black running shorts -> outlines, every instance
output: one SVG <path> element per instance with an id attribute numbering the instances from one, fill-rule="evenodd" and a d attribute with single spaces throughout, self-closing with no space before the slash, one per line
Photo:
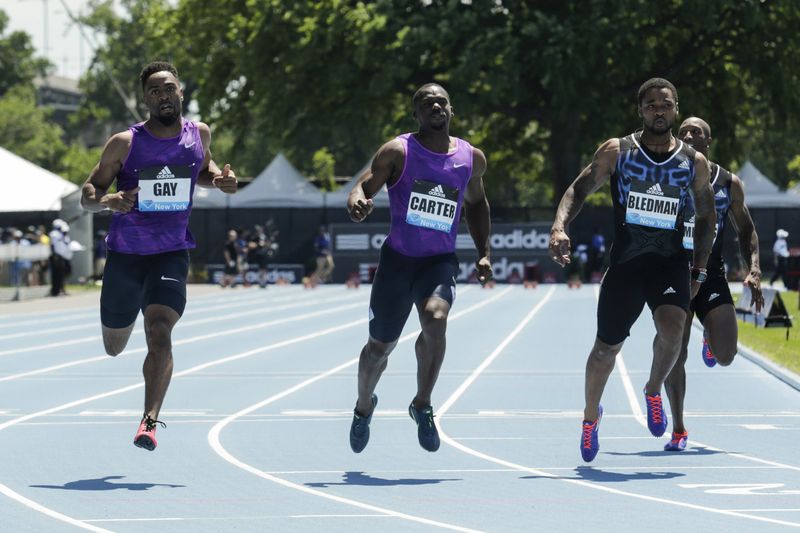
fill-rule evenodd
<path id="1" fill-rule="evenodd" d="M 694 312 L 702 324 L 706 317 L 711 310 L 722 305 L 728 304 L 733 305 L 733 301 L 723 269 L 709 271 L 706 281 L 700 285 L 700 289 L 691 303 L 691 308 Z"/>
<path id="2" fill-rule="evenodd" d="M 597 336 L 603 342 L 609 345 L 614 345 L 622 342 L 630 335 L 630 329 L 640 315 L 646 302 L 652 312 L 661 305 L 674 305 L 688 311 L 690 300 L 690 272 L 685 255 L 681 253 L 671 258 L 648 254 L 634 258 L 624 263 L 611 265 L 602 280 L 597 313 Z"/>
<path id="3" fill-rule="evenodd" d="M 422 306 L 424 301 L 431 297 L 438 297 L 448 302 L 452 307 L 456 291 L 456 277 L 459 271 L 458 261 L 454 253 L 423 257 L 410 257 L 399 253 L 384 244 L 381 250 L 379 263 L 372 286 L 369 315 L 369 333 L 372 338 L 385 343 L 393 342 L 399 338 L 413 305 Z"/>
<path id="4" fill-rule="evenodd" d="M 182 316 L 186 303 L 186 284 L 189 267 L 189 255 L 187 249 L 152 255 L 139 255 L 114 252 L 109 250 L 103 276 L 103 282 L 101 296 L 101 321 L 104 326 L 117 329 L 127 327 L 135 321 L 140 309 L 144 311 L 149 304 L 166 305 Z"/>

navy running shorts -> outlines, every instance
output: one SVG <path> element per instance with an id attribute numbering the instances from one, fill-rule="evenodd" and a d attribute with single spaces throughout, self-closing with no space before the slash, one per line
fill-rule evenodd
<path id="1" fill-rule="evenodd" d="M 144 311 L 149 304 L 166 305 L 182 316 L 186 303 L 186 285 L 189 267 L 189 255 L 187 249 L 151 255 L 124 254 L 109 250 L 104 271 L 101 298 L 101 321 L 104 326 L 117 329 L 127 327 L 135 321 L 140 309 Z"/>
<path id="2" fill-rule="evenodd" d="M 691 303 L 691 310 L 693 310 L 702 324 L 706 317 L 711 310 L 722 305 L 728 304 L 733 305 L 733 300 L 723 269 L 709 271 L 706 281 L 700 285 L 700 289 Z"/>
<path id="3" fill-rule="evenodd" d="M 456 292 L 456 277 L 459 271 L 459 265 L 455 254 L 451 253 L 425 257 L 411 257 L 397 252 L 384 243 L 381 250 L 379 263 L 372 286 L 369 314 L 369 334 L 373 339 L 386 343 L 393 342 L 399 338 L 414 304 L 419 309 L 428 298 L 437 297 L 446 301 L 452 307 Z"/>
<path id="4" fill-rule="evenodd" d="M 597 337 L 603 342 L 609 345 L 619 344 L 629 336 L 631 328 L 641 313 L 646 302 L 652 312 L 661 305 L 674 305 L 688 311 L 690 302 L 690 273 L 685 254 L 680 253 L 672 257 L 664 257 L 653 254 L 642 255 L 624 263 L 611 265 L 602 280 L 597 313 Z"/>

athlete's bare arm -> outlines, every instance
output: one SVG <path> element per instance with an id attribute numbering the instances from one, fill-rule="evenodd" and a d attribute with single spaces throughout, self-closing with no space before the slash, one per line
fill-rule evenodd
<path id="1" fill-rule="evenodd" d="M 761 275 L 759 249 L 759 242 L 752 218 L 744 201 L 744 188 L 739 176 L 733 175 L 730 189 L 731 201 L 729 213 L 737 232 L 741 255 L 747 264 L 749 271 L 743 284 L 751 289 L 751 301 L 755 304 L 756 312 L 760 312 L 763 305 L 763 297 L 760 285 Z"/>
<path id="2" fill-rule="evenodd" d="M 563 266 L 570 262 L 570 241 L 565 228 L 577 215 L 589 195 L 596 191 L 608 181 L 614 170 L 619 153 L 619 139 L 613 138 L 603 143 L 594 154 L 592 162 L 585 168 L 581 172 L 565 192 L 560 201 L 550 233 L 550 254 L 554 261 Z"/>
<path id="3" fill-rule="evenodd" d="M 82 187 L 81 205 L 87 210 L 96 212 L 108 209 L 118 212 L 127 212 L 132 210 L 139 187 L 129 191 L 120 191 L 111 194 L 107 192 L 117 177 L 130 150 L 132 139 L 132 134 L 129 130 L 113 135 L 107 142 L 102 151 L 100 160 L 92 171 Z"/>
<path id="4" fill-rule="evenodd" d="M 372 199 L 381 189 L 385 185 L 392 186 L 399 178 L 404 166 L 405 154 L 403 146 L 400 140 L 394 139 L 384 144 L 376 153 L 370 168 L 362 174 L 348 196 L 347 207 L 351 219 L 355 222 L 361 222 L 370 214 L 374 206 Z"/>
<path id="5" fill-rule="evenodd" d="M 705 268 L 713 243 L 716 219 L 713 188 L 711 186 L 709 176 L 709 164 L 705 156 L 699 152 L 695 153 L 695 178 L 692 183 L 690 191 L 694 201 L 695 211 L 694 246 L 692 266 L 696 268 Z"/>
<path id="6" fill-rule="evenodd" d="M 211 156 L 211 131 L 209 126 L 201 122 L 197 122 L 198 128 L 204 150 L 204 158 L 201 169 L 197 181 L 198 185 L 205 188 L 217 188 L 226 193 L 232 194 L 238 191 L 238 182 L 234 172 L 227 163 L 221 171 Z"/>
<path id="7" fill-rule="evenodd" d="M 491 229 L 490 212 L 489 204 L 485 194 L 483 179 L 487 166 L 487 162 L 485 156 L 481 150 L 473 147 L 473 162 L 472 175 L 465 190 L 464 199 L 465 216 L 469 230 L 478 252 L 478 258 L 476 265 L 479 283 L 485 283 L 492 278 L 492 272 L 489 242 Z"/>

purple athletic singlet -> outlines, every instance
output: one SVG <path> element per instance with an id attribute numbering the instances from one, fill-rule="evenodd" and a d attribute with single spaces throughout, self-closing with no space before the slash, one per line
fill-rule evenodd
<path id="1" fill-rule="evenodd" d="M 473 151 L 471 145 L 462 139 L 456 139 L 456 149 L 446 154 L 433 152 L 422 146 L 411 133 L 396 137 L 403 143 L 405 151 L 405 166 L 399 179 L 388 191 L 390 200 L 391 228 L 386 243 L 395 251 L 411 257 L 423 257 L 454 252 L 456 239 L 465 189 L 472 175 Z"/>
<path id="2" fill-rule="evenodd" d="M 114 212 L 107 237 L 108 249 L 119 253 L 149 255 L 191 248 L 195 248 L 195 241 L 188 228 L 193 193 L 204 157 L 204 150 L 197 125 L 193 121 L 184 120 L 180 136 L 164 139 L 155 137 L 146 130 L 143 122 L 129 127 L 133 135 L 130 151 L 117 177 L 117 188 L 121 191 L 141 187 L 133 208 L 128 214 Z"/>

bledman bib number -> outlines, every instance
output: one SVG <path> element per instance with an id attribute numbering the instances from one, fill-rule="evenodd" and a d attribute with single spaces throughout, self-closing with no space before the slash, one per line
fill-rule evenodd
<path id="1" fill-rule="evenodd" d="M 191 177 L 190 170 L 187 166 L 171 165 L 149 167 L 139 170 L 139 182 L 138 205 L 139 211 L 146 212 L 160 211 L 164 212 L 181 211 L 187 210 L 189 205 L 191 186 Z"/>
<path id="2" fill-rule="evenodd" d="M 406 218 L 408 224 L 447 233 L 451 231 L 458 203 L 458 189 L 423 180 L 415 180 L 410 197 Z"/>
<path id="3" fill-rule="evenodd" d="M 626 209 L 626 223 L 660 229 L 675 230 L 680 203 L 680 188 L 673 185 L 636 180 L 631 183 L 631 189 L 629 193 Z"/>

